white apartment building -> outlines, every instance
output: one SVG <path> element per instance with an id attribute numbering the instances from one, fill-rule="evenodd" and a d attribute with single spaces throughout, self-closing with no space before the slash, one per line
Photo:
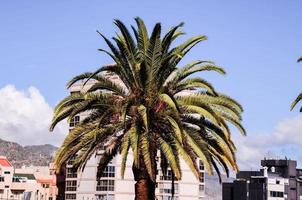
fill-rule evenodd
<path id="1" fill-rule="evenodd" d="M 0 155 L 0 199 L 11 200 L 56 200 L 56 191 L 57 193 L 55 179 L 50 175 L 48 167 L 34 167 L 36 168 L 28 167 L 19 169 L 15 169 L 7 159 L 6 157 Z"/>
<path id="2" fill-rule="evenodd" d="M 285 188 L 289 186 L 289 179 L 283 177 L 276 173 L 275 174 L 275 169 L 273 166 L 269 172 L 267 167 L 266 167 L 263 168 L 264 177 L 267 177 L 267 200 L 282 200 L 287 199 L 287 195 L 285 192 Z"/>
<path id="3" fill-rule="evenodd" d="M 130 154 L 128 160 L 124 179 L 121 178 L 120 174 L 121 160 L 119 155 L 115 157 L 109 165 L 105 169 L 101 178 L 98 182 L 96 178 L 98 159 L 101 157 L 97 155 L 92 157 L 88 162 L 83 172 L 81 173 L 77 173 L 72 169 L 72 165 L 67 165 L 66 172 L 66 185 L 65 196 L 66 200 L 72 199 L 85 200 L 117 200 L 121 199 L 126 200 L 134 200 L 134 187 L 135 181 L 133 180 L 132 169 L 132 160 Z M 181 181 L 175 181 L 175 194 L 174 200 L 202 200 L 205 194 L 204 191 L 204 179 L 198 180 L 196 178 L 184 162 L 181 162 L 183 173 L 183 177 Z M 171 189 L 171 184 L 172 174 L 170 170 L 165 176 L 160 170 L 157 179 L 156 195 L 159 200 L 172 200 Z M 200 166 L 200 172 L 204 178 L 204 169 L 202 163 Z"/>
<path id="4" fill-rule="evenodd" d="M 281 177 L 279 176 L 275 176 L 277 177 L 268 177 L 267 182 L 267 188 L 268 192 L 267 197 L 268 200 L 282 200 L 287 199 L 287 194 L 285 194 L 285 189 L 289 184 L 289 180 Z"/>
<path id="5" fill-rule="evenodd" d="M 107 167 L 103 173 L 102 177 L 98 182 L 96 178 L 97 170 L 97 166 L 100 155 L 97 154 L 90 159 L 82 172 L 77 173 L 72 167 L 72 160 L 66 166 L 65 200 L 70 200 L 74 199 L 81 200 L 134 200 L 134 185 L 135 183 L 132 172 L 132 166 L 133 160 L 130 152 L 129 151 L 124 179 L 122 179 L 120 175 L 121 161 L 120 155 L 117 155 Z M 184 161 L 181 161 L 182 175 L 182 180 L 175 181 L 175 191 L 174 200 L 202 200 L 205 196 L 205 183 L 204 178 L 205 172 L 203 164 L 200 161 L 199 166 L 201 177 L 200 181 L 196 178 Z M 172 200 L 172 194 L 171 186 L 172 174 L 170 170 L 166 175 L 162 174 L 161 170 L 158 169 L 156 193 L 158 200 Z M 85 117 L 85 113 L 74 117 L 69 124 L 71 129 Z M 76 84 L 70 89 L 71 93 L 81 91 L 89 87 L 89 83 L 83 88 L 81 82 Z"/>

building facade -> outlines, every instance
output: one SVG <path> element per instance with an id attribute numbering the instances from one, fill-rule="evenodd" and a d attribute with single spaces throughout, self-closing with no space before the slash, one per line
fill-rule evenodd
<path id="1" fill-rule="evenodd" d="M 217 174 L 211 175 L 210 175 L 207 173 L 205 173 L 205 180 L 204 180 L 206 184 L 205 185 L 205 197 L 201 198 L 204 200 L 222 200 L 222 185 Z M 221 180 L 222 182 L 226 182 L 228 179 L 227 175 L 223 173 L 221 173 Z"/>
<path id="2" fill-rule="evenodd" d="M 72 167 L 72 160 L 66 167 L 66 176 L 65 199 L 68 200 L 72 199 L 85 200 L 117 200 L 121 199 L 126 200 L 134 200 L 134 183 L 132 172 L 132 167 L 131 154 L 129 157 L 129 161 L 126 166 L 125 178 L 123 180 L 120 175 L 121 160 L 119 155 L 115 157 L 109 165 L 105 169 L 100 180 L 96 180 L 97 166 L 100 155 L 96 155 L 89 160 L 83 172 L 77 173 Z M 205 194 L 204 191 L 205 184 L 204 183 L 204 178 L 197 180 L 195 176 L 191 173 L 190 169 L 185 166 L 185 163 L 182 163 L 183 167 L 183 179 L 180 181 L 175 181 L 175 194 L 174 200 L 202 200 Z M 171 186 L 172 174 L 170 170 L 168 170 L 167 174 L 164 175 L 160 170 L 157 179 L 156 195 L 159 200 L 172 200 L 172 193 Z M 203 165 L 200 165 L 200 173 L 204 174 L 204 170 Z"/>
<path id="3" fill-rule="evenodd" d="M 0 157 L 0 199 L 13 200 L 56 200 L 57 192 L 54 176 L 50 174 L 50 171 L 48 167 L 24 167 L 19 169 L 15 169 L 8 160 L 4 157 Z"/>
<path id="4" fill-rule="evenodd" d="M 265 159 L 261 161 L 262 170 L 258 171 L 241 171 L 237 173 L 236 178 L 233 182 L 227 182 L 223 183 L 223 193 L 222 191 L 223 200 L 290 200 L 302 200 L 302 170 L 297 168 L 297 162 L 293 160 L 283 159 Z"/>

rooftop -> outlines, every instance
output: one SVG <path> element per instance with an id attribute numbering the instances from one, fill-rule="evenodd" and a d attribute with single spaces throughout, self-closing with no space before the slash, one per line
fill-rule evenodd
<path id="1" fill-rule="evenodd" d="M 3 167 L 12 167 L 12 166 L 9 161 L 8 161 L 6 157 L 2 156 L 0 158 L 0 165 Z"/>

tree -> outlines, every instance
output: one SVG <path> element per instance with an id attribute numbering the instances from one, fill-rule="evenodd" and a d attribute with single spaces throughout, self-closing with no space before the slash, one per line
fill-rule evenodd
<path id="1" fill-rule="evenodd" d="M 171 169 L 176 179 L 181 179 L 182 174 L 180 164 L 180 158 L 185 161 L 197 178 L 200 176 L 197 164 L 197 158 L 202 161 L 208 173 L 212 174 L 215 170 L 220 177 L 220 169 L 223 169 L 228 175 L 229 169 L 238 170 L 235 155 L 236 148 L 232 140 L 229 123 L 238 128 L 244 136 L 245 131 L 241 124 L 241 115 L 243 110 L 240 104 L 233 99 L 216 91 L 210 83 L 198 76 L 191 77 L 198 72 L 212 71 L 221 74 L 225 74 L 224 70 L 210 61 L 198 60 L 181 67 L 179 65 L 183 57 L 197 44 L 207 39 L 204 35 L 195 36 L 172 48 L 172 44 L 179 36 L 185 34 L 179 30 L 184 25 L 182 23 L 172 28 L 161 38 L 161 23 L 156 23 L 150 36 L 144 23 L 140 18 L 136 18 L 137 28 L 132 26 L 133 36 L 121 21 L 115 19 L 115 24 L 121 32 L 112 38 L 114 43 L 98 32 L 111 50 L 98 49 L 113 58 L 114 64 L 103 66 L 93 73 L 84 73 L 75 77 L 67 84 L 68 88 L 78 81 L 93 82 L 92 86 L 85 92 L 69 95 L 56 106 L 50 130 L 53 130 L 57 123 L 66 118 L 70 120 L 76 115 L 83 112 L 89 113 L 87 117 L 68 134 L 63 144 L 56 155 L 55 163 L 59 169 L 69 159 L 75 156 L 75 167 L 82 170 L 88 159 L 106 142 L 105 151 L 100 160 L 98 170 L 98 176 L 115 155 L 121 154 L 122 160 L 121 176 L 124 176 L 126 162 L 129 150 L 133 152 L 134 161 L 132 169 L 136 183 L 135 186 L 136 200 L 155 200 L 155 190 L 157 167 L 156 167 L 158 155 L 162 172 L 166 172 L 168 167 Z"/>
<path id="2" fill-rule="evenodd" d="M 293 102 L 292 102 L 290 110 L 293 110 L 296 105 L 302 100 L 302 91 Z M 302 61 L 302 57 L 300 57 L 297 62 L 301 62 Z M 302 106 L 300 109 L 300 112 L 302 112 Z"/>

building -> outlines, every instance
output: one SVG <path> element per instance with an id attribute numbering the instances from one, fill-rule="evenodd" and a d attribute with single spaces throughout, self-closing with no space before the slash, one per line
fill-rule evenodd
<path id="1" fill-rule="evenodd" d="M 0 157 L 0 199 L 15 200 L 55 200 L 57 193 L 55 180 L 53 175 L 51 175 L 48 167 L 24 167 L 19 169 L 15 169 L 8 160 L 4 157 Z"/>
<path id="2" fill-rule="evenodd" d="M 217 174 L 211 175 L 210 175 L 207 173 L 205 173 L 205 183 L 206 181 L 205 188 L 205 197 L 201 199 L 204 200 L 222 200 L 222 185 L 220 181 L 219 183 L 219 178 Z M 228 179 L 228 177 L 226 175 L 226 174 L 221 173 L 221 180 L 222 182 L 226 182 Z"/>
<path id="3" fill-rule="evenodd" d="M 115 157 L 109 165 L 105 169 L 101 178 L 98 182 L 96 178 L 97 166 L 99 155 L 92 157 L 88 162 L 83 172 L 79 173 L 73 170 L 71 161 L 66 167 L 66 178 L 65 199 L 67 200 L 71 199 L 86 200 L 112 200 L 117 199 L 130 200 L 134 199 L 134 183 L 132 172 L 131 155 L 128 163 L 124 179 L 122 179 L 119 172 L 120 172 L 121 161 L 120 156 Z M 197 180 L 188 168 L 184 167 L 183 174 L 183 180 L 179 181 L 175 181 L 175 200 L 190 200 L 194 199 L 198 200 L 204 198 L 204 180 Z M 160 172 L 157 177 L 157 183 L 156 194 L 159 200 L 171 200 L 171 186 L 172 174 L 169 170 L 165 176 Z M 201 173 L 204 174 L 203 164 L 201 166 Z M 185 166 L 185 163 L 181 164 Z"/>
<path id="4" fill-rule="evenodd" d="M 59 187 L 59 194 L 65 193 L 65 200 L 77 199 L 78 200 L 134 200 L 134 179 L 132 173 L 132 164 L 133 162 L 131 152 L 129 152 L 124 179 L 121 178 L 120 174 L 121 162 L 120 155 L 117 155 L 105 169 L 101 178 L 98 182 L 96 178 L 98 160 L 99 160 L 102 152 L 100 151 L 89 160 L 82 172 L 78 172 L 73 168 L 71 159 L 66 165 L 66 169 L 60 176 L 60 180 L 57 181 L 61 183 Z M 205 173 L 203 164 L 200 161 L 199 166 L 201 175 L 201 179 L 198 181 L 184 161 L 181 161 L 181 165 L 183 174 L 183 179 L 179 181 L 175 181 L 175 195 L 174 200 L 202 200 L 205 196 L 205 182 L 204 178 Z M 172 175 L 171 170 L 168 170 L 167 174 L 163 174 L 160 169 L 157 178 L 156 196 L 157 196 L 159 200 L 172 200 L 172 194 L 171 185 Z M 76 116 L 71 120 L 69 125 L 71 129 L 78 124 L 81 120 L 85 118 L 86 114 L 82 113 L 81 115 Z M 83 85 L 81 82 L 74 85 L 69 92 L 73 93 L 81 91 L 89 87 L 89 82 L 83 89 Z M 63 183 L 65 177 L 65 188 Z"/>
<path id="5" fill-rule="evenodd" d="M 223 193 L 222 191 L 223 200 L 282 200 L 280 199 L 289 200 L 298 200 L 302 199 L 302 178 L 301 180 L 302 170 L 297 168 L 297 162 L 293 160 L 283 159 L 265 159 L 261 161 L 262 170 L 258 171 L 241 171 L 237 173 L 236 178 L 233 182 L 227 182 L 223 183 Z"/>

